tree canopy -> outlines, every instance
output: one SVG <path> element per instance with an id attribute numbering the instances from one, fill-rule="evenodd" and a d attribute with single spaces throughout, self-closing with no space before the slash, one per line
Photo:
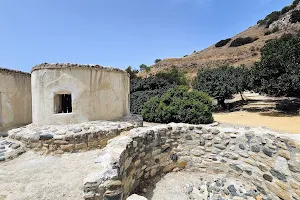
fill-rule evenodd
<path id="1" fill-rule="evenodd" d="M 282 36 L 280 39 L 270 40 L 263 48 L 261 54 L 261 61 L 255 64 L 251 71 L 251 85 L 258 91 L 263 92 L 270 95 L 283 96 L 281 95 L 295 96 L 300 97 L 300 39 L 299 35 L 294 36 L 290 34 Z"/>

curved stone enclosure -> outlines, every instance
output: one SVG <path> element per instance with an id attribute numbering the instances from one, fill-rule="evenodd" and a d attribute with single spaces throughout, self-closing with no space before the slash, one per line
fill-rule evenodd
<path id="1" fill-rule="evenodd" d="M 60 64 L 49 64 L 45 63 L 37 66 L 32 69 L 31 81 L 32 89 L 32 113 L 33 123 L 39 125 L 56 125 L 80 123 L 89 121 L 106 120 L 116 120 L 125 116 L 130 113 L 129 106 L 129 75 L 124 71 L 112 68 L 107 68 L 97 65 Z"/>
<path id="2" fill-rule="evenodd" d="M 132 129 L 128 135 L 115 138 L 109 141 L 103 152 L 95 161 L 97 165 L 101 165 L 103 170 L 89 174 L 84 181 L 84 198 L 88 200 L 117 199 L 126 199 L 138 186 L 143 184 L 158 176 L 161 176 L 171 171 L 183 170 L 207 173 L 208 174 L 218 174 L 222 173 L 240 179 L 244 179 L 255 186 L 260 194 L 266 199 L 282 199 L 287 200 L 300 198 L 300 144 L 286 138 L 269 134 L 265 131 L 260 134 L 256 134 L 250 129 L 242 131 L 228 130 L 213 128 L 205 128 L 199 125 L 172 124 L 146 128 Z"/>

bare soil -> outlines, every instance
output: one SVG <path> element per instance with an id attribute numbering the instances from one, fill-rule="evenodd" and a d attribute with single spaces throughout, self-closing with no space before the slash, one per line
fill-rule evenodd
<path id="1" fill-rule="evenodd" d="M 40 155 L 32 150 L 31 150 L 13 160 L 6 162 L 0 164 L 0 200 L 79 200 L 83 199 L 83 181 L 86 176 L 98 166 L 94 164 L 94 160 L 101 150 L 96 150 L 80 153 L 76 153 L 72 154 L 68 153 L 61 156 L 46 156 Z"/>
<path id="2" fill-rule="evenodd" d="M 226 123 L 242 125 L 255 127 L 256 126 L 264 126 L 277 131 L 298 134 L 300 134 L 300 116 L 297 116 L 281 115 L 277 113 L 267 112 L 257 112 L 253 113 L 245 111 L 237 111 L 239 112 L 224 113 L 218 114 L 214 114 L 214 117 L 215 121 Z"/>

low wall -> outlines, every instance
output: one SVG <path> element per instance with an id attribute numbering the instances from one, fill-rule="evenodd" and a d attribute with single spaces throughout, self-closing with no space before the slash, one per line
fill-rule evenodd
<path id="1" fill-rule="evenodd" d="M 31 100 L 31 78 L 29 73 L 25 73 L 23 72 L 0 68 L 0 131 L 9 128 L 17 126 L 24 125 L 31 123 L 32 119 L 31 115 L 32 111 L 31 109 L 32 105 Z"/>
<path id="2" fill-rule="evenodd" d="M 97 165 L 102 165 L 103 171 L 96 171 L 88 175 L 84 182 L 84 199 L 89 200 L 118 199 L 126 199 L 138 186 L 148 182 L 155 177 L 163 175 L 171 171 L 176 171 L 182 169 L 190 171 L 201 172 L 212 174 L 217 174 L 222 173 L 242 179 L 244 179 L 256 186 L 257 190 L 265 197 L 271 199 L 299 199 L 300 195 L 300 144 L 285 138 L 275 136 L 266 132 L 260 134 L 256 134 L 250 130 L 243 132 L 237 132 L 233 130 L 225 131 L 221 131 L 216 128 L 205 128 L 199 126 L 180 124 L 170 124 L 147 128 L 133 129 L 127 136 L 123 136 L 110 140 L 103 152 L 95 161 Z"/>
<path id="3" fill-rule="evenodd" d="M 134 128 L 133 124 L 125 122 L 93 121 L 92 122 L 80 123 L 81 124 L 59 125 L 39 126 L 32 124 L 19 128 L 8 131 L 9 137 L 13 139 L 19 140 L 25 143 L 27 148 L 33 148 L 36 150 L 42 150 L 45 154 L 52 153 L 57 154 L 61 154 L 65 152 L 70 152 L 80 150 L 84 150 L 98 148 L 102 148 L 106 146 L 108 140 L 120 135 L 121 132 L 128 131 Z"/>

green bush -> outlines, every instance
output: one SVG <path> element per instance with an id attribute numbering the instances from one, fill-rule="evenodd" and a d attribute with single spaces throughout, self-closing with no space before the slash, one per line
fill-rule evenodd
<path id="1" fill-rule="evenodd" d="M 210 97 L 205 93 L 194 90 L 195 91 L 189 91 L 188 87 L 184 86 L 176 86 L 178 87 L 168 90 L 163 96 L 162 94 L 161 98 L 155 97 L 152 98 L 144 104 L 142 111 L 142 115 L 145 121 L 160 123 L 180 122 L 185 123 L 196 124 L 209 123 L 213 122 L 212 112 L 212 101 Z"/>
<path id="2" fill-rule="evenodd" d="M 279 31 L 279 27 L 277 26 L 275 27 L 270 31 L 265 32 L 264 36 L 265 35 L 269 35 Z"/>
<path id="3" fill-rule="evenodd" d="M 130 109 L 132 113 L 136 114 L 140 114 L 142 106 L 146 102 L 151 98 L 155 96 L 159 97 L 164 94 L 167 90 L 176 86 L 176 84 L 174 83 L 170 83 L 166 80 L 154 76 L 150 76 L 150 77 L 142 79 L 142 78 L 131 79 L 130 84 L 131 88 L 130 89 Z"/>
<path id="4" fill-rule="evenodd" d="M 264 25 L 268 28 L 272 23 L 278 20 L 281 15 L 281 12 L 279 11 L 275 11 L 266 16 L 264 20 L 259 20 L 258 23 L 260 25 Z"/>
<path id="5" fill-rule="evenodd" d="M 295 0 L 291 6 L 290 5 L 290 9 L 292 9 L 296 8 L 300 1 L 300 0 Z"/>
<path id="6" fill-rule="evenodd" d="M 249 71 L 246 67 L 234 67 L 224 66 L 222 67 L 207 69 L 203 69 L 199 70 L 193 84 L 194 89 L 208 93 L 209 95 L 217 100 L 219 105 L 226 109 L 225 100 L 231 98 L 233 94 L 241 93 L 248 89 Z"/>
<path id="7" fill-rule="evenodd" d="M 290 34 L 287 34 L 278 39 L 274 39 L 270 41 L 262 48 L 261 55 L 261 61 L 255 64 L 255 65 L 251 70 L 251 78 L 250 82 L 253 88 L 257 91 L 265 93 L 269 95 L 282 96 L 289 96 L 300 97 L 300 56 L 300 39 L 299 35 L 294 36 Z"/>
<path id="8" fill-rule="evenodd" d="M 287 6 L 283 8 L 280 13 L 282 14 L 280 15 L 282 15 L 288 12 L 291 8 L 290 6 Z"/>
<path id="9" fill-rule="evenodd" d="M 291 23 L 295 23 L 300 22 L 300 10 L 294 10 L 291 15 L 290 21 Z"/>
<path id="10" fill-rule="evenodd" d="M 236 38 L 235 41 L 234 39 L 230 45 L 230 47 L 236 47 L 245 45 L 253 42 L 257 40 L 258 38 L 247 37 L 243 38 L 239 37 L 241 38 Z"/>
<path id="11" fill-rule="evenodd" d="M 157 59 L 156 58 L 155 63 L 157 63 L 161 61 L 161 59 Z"/>
<path id="12" fill-rule="evenodd" d="M 188 83 L 187 79 L 184 73 L 183 72 L 179 72 L 177 68 L 173 66 L 172 66 L 171 70 L 163 72 L 160 72 L 156 74 L 156 77 L 163 79 L 169 82 L 170 83 L 178 85 L 187 85 Z"/>
<path id="13" fill-rule="evenodd" d="M 226 38 L 228 39 L 220 40 L 217 44 L 216 42 L 215 47 L 222 47 L 229 43 L 231 40 L 231 38 Z"/>

